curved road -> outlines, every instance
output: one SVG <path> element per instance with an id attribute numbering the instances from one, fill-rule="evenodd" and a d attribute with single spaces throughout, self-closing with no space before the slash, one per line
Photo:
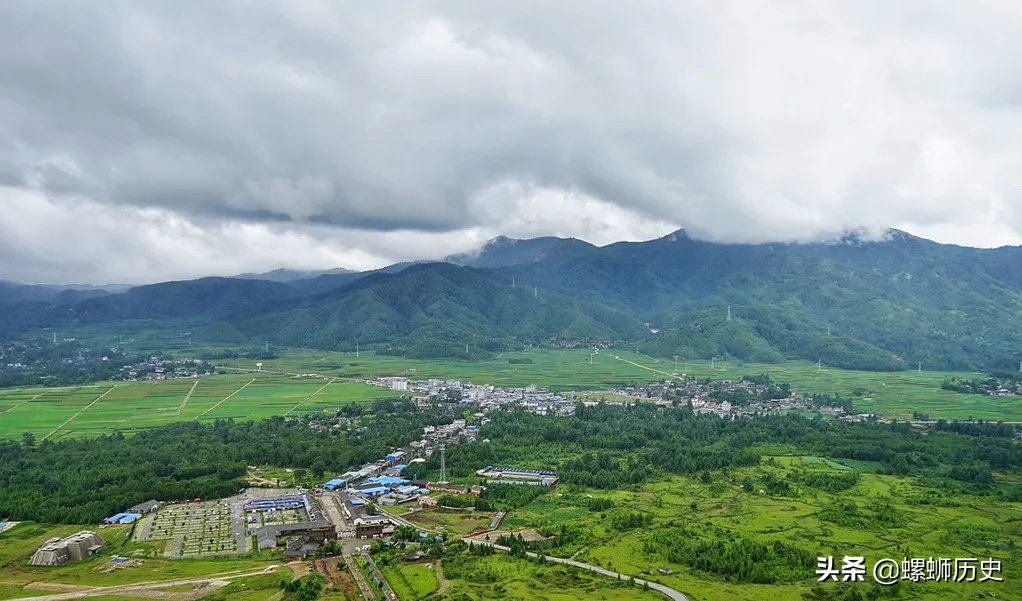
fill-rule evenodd
<path id="1" fill-rule="evenodd" d="M 649 589 L 656 591 L 675 601 L 690 601 L 683 593 L 657 583 L 616 573 L 599 567 L 568 559 L 549 556 L 545 556 L 547 561 L 570 566 L 589 571 L 620 580 L 631 580 L 639 586 L 648 585 Z M 509 552 L 511 548 L 482 541 L 472 540 L 471 542 L 477 544 L 486 544 L 498 551 Z M 527 552 L 527 557 L 538 558 L 537 554 L 533 552 Z"/>

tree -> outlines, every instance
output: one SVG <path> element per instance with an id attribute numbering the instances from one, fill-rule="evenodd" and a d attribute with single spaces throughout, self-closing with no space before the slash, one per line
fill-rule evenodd
<path id="1" fill-rule="evenodd" d="M 34 447 L 36 440 L 34 434 L 27 431 L 23 433 L 22 438 L 23 445 L 26 447 Z"/>

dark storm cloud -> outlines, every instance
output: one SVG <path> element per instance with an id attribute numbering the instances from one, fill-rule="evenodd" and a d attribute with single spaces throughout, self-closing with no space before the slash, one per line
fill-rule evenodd
<path id="1" fill-rule="evenodd" d="M 1015 2 L 794 2 L 778 5 L 732 2 L 509 2 L 417 1 L 364 3 L 309 0 L 252 3 L 226 0 L 196 2 L 11 0 L 0 4 L 0 204 L 0 236 L 23 241 L 5 252 L 4 263 L 69 279 L 36 247 L 48 224 L 76 222 L 82 228 L 124 225 L 120 246 L 74 239 L 95 278 L 134 280 L 210 272 L 206 255 L 223 257 L 217 272 L 247 271 L 274 260 L 258 249 L 275 240 L 281 255 L 267 266 L 330 266 L 335 260 L 365 266 L 459 250 L 493 235 L 576 235 L 599 242 L 657 235 L 679 225 L 704 238 L 723 240 L 807 239 L 855 226 L 900 226 L 969 244 L 1019 241 L 1022 90 L 1022 8 Z"/>

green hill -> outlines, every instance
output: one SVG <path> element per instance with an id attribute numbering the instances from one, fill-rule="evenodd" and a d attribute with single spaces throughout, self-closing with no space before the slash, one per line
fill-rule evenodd
<path id="1" fill-rule="evenodd" d="M 417 356 L 477 356 L 523 345 L 556 342 L 628 342 L 655 356 L 692 358 L 727 357 L 768 362 L 797 358 L 848 368 L 894 370 L 922 365 L 931 369 L 1014 369 L 1022 357 L 1022 249 L 1014 247 L 986 250 L 943 245 L 893 230 L 881 241 L 851 234 L 829 242 L 797 244 L 722 244 L 693 240 L 681 231 L 656 240 L 598 247 L 576 240 L 552 238 L 529 240 L 496 239 L 477 252 L 448 258 L 447 262 L 403 264 L 367 273 L 328 274 L 284 283 L 249 279 L 215 278 L 159 284 L 78 300 L 8 287 L 0 302 L 0 336 L 13 336 L 36 328 L 137 319 L 208 321 L 202 337 L 211 341 L 238 342 L 248 339 L 313 348 L 340 349 L 369 344 L 382 351 Z"/>

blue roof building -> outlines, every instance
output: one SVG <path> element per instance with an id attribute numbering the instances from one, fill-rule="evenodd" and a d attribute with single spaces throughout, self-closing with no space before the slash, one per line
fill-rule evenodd
<path id="1" fill-rule="evenodd" d="M 380 476 L 378 477 L 371 478 L 367 481 L 372 484 L 377 484 L 382 486 L 403 485 L 409 483 L 409 481 L 402 478 L 391 476 Z"/>
<path id="2" fill-rule="evenodd" d="M 337 488 L 341 488 L 344 484 L 344 479 L 336 478 L 329 481 L 324 484 L 324 489 L 329 490 L 336 490 Z"/>

